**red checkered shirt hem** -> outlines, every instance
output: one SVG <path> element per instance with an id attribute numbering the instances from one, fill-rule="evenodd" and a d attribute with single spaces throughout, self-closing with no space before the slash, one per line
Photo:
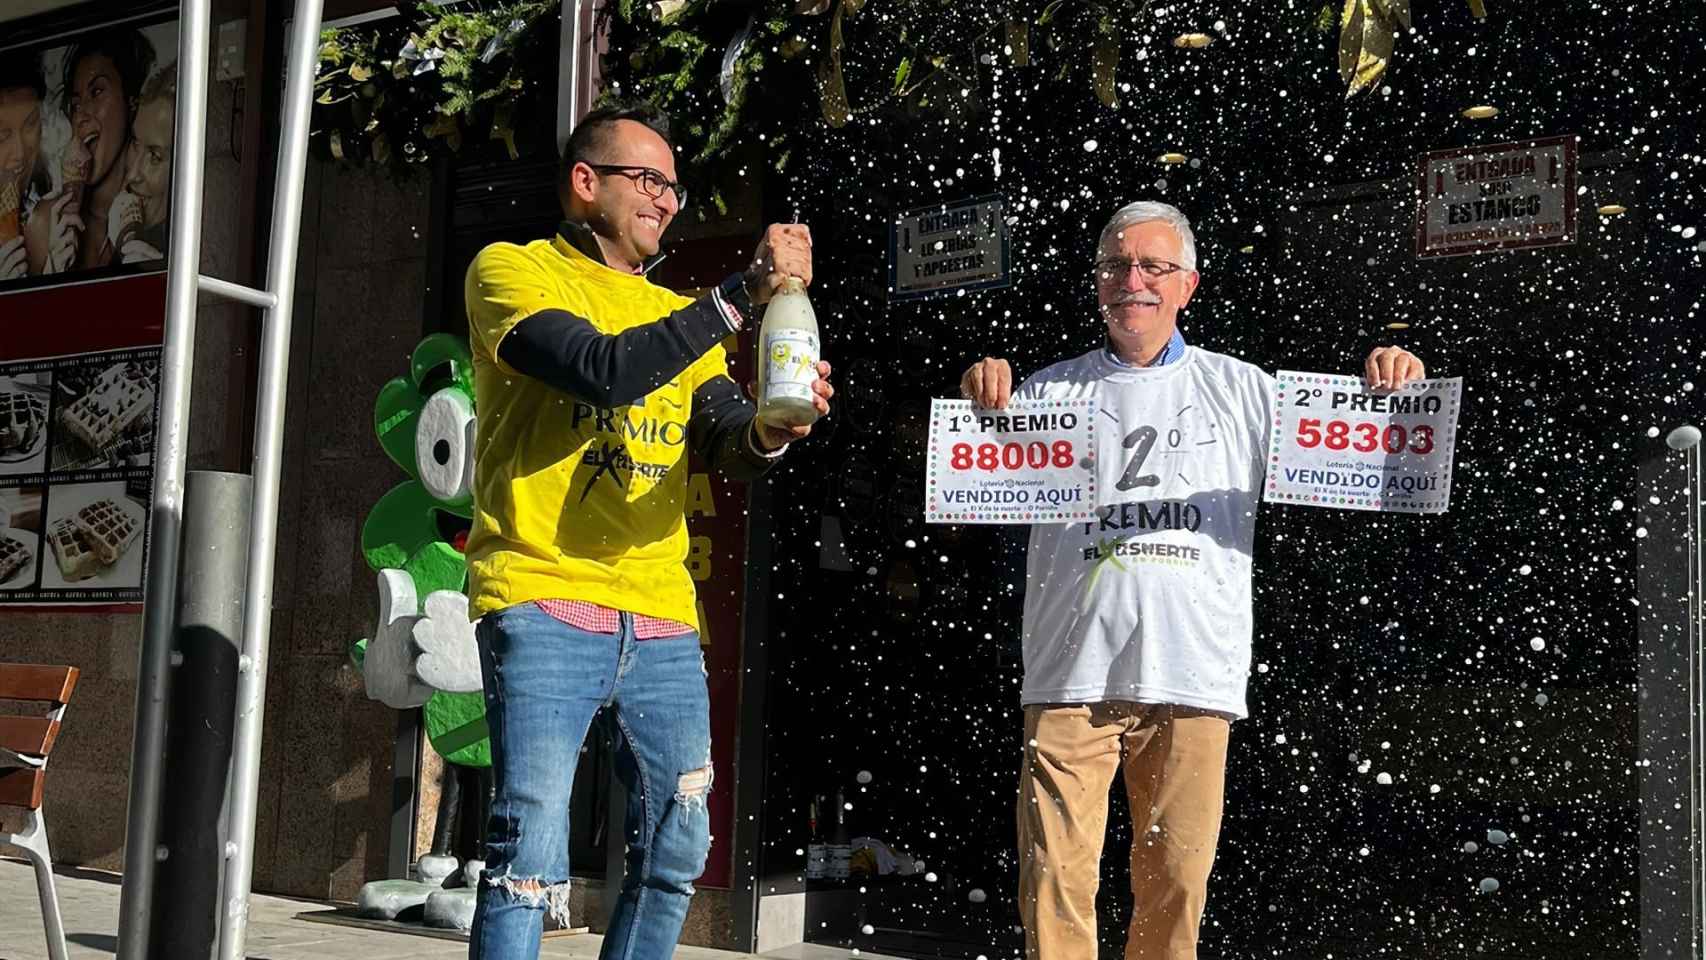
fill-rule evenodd
<path id="1" fill-rule="evenodd" d="M 561 622 L 584 631 L 605 634 L 616 634 L 619 629 L 620 611 L 603 605 L 580 600 L 540 600 L 535 603 L 541 610 Z M 639 640 L 668 638 L 694 632 L 696 628 L 678 621 L 635 614 L 634 619 L 635 637 Z"/>

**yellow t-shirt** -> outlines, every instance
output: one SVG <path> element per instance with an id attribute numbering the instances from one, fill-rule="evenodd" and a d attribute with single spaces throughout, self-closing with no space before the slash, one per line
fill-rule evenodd
<path id="1" fill-rule="evenodd" d="M 465 284 L 478 415 L 473 524 L 468 543 L 470 615 L 475 618 L 514 604 L 543 599 L 585 600 L 624 611 L 696 624 L 695 588 L 684 563 L 689 548 L 684 515 L 688 471 L 687 426 L 694 391 L 707 380 L 726 373 L 725 349 L 716 346 L 674 379 L 631 405 L 604 409 L 516 372 L 496 356 L 497 346 L 519 321 L 544 309 L 561 309 L 589 320 L 601 333 L 612 334 L 657 320 L 691 302 L 636 275 L 623 273 L 595 262 L 558 237 L 521 246 L 501 242 L 482 249 L 470 267 Z"/>

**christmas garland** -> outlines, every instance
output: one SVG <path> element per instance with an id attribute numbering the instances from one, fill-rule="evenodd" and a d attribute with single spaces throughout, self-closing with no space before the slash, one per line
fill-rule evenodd
<path id="1" fill-rule="evenodd" d="M 398 4 L 400 16 L 323 31 L 320 49 L 312 121 L 312 139 L 321 152 L 334 158 L 406 168 L 435 156 L 464 154 L 468 148 L 503 149 L 512 159 L 531 149 L 538 106 L 549 103 L 555 88 L 557 31 L 560 6 L 555 0 L 519 0 L 470 9 L 461 4 L 440 6 L 405 0 Z"/>
<path id="2" fill-rule="evenodd" d="M 957 107 L 962 89 L 981 86 L 980 76 L 1000 58 L 1017 67 L 1031 64 L 1033 33 L 1061 77 L 1083 72 L 1092 92 L 1110 107 L 1117 104 L 1115 77 L 1121 38 L 1137 32 L 1153 0 L 1023 0 L 995 13 L 988 5 L 949 0 L 764 0 L 742 6 L 714 0 L 619 0 L 602 11 L 611 53 L 603 64 L 607 98 L 649 102 L 673 118 L 675 143 L 694 168 L 719 170 L 726 181 L 746 174 L 742 163 L 727 163 L 744 144 L 761 143 L 773 168 L 786 169 L 796 139 L 807 131 L 881 117 L 899 120 L 932 113 L 974 123 L 979 115 Z M 713 179 L 698 185 L 719 209 L 722 184 Z"/>
<path id="3" fill-rule="evenodd" d="M 949 0 L 777 0 L 613 0 L 600 9 L 608 51 L 602 64 L 606 100 L 645 101 L 670 115 L 689 178 L 721 208 L 721 183 L 748 173 L 742 163 L 724 163 L 757 142 L 777 170 L 786 169 L 795 139 L 804 131 L 882 116 L 898 119 L 934 112 L 970 123 L 976 116 L 953 107 L 957 92 L 979 84 L 980 73 L 999 62 L 1020 67 L 1047 60 L 1057 78 L 1083 77 L 1090 92 L 1107 106 L 1117 106 L 1121 42 L 1145 29 L 1152 0 L 1017 0 L 1002 7 Z M 398 17 L 324 31 L 314 105 L 314 137 L 324 155 L 405 168 L 434 156 L 491 151 L 514 158 L 551 139 L 549 109 L 557 72 L 559 0 L 516 0 L 477 7 L 403 0 Z M 1330 0 L 1315 27 L 1322 32 L 1340 26 L 1340 67 L 1351 94 L 1370 88 L 1390 63 L 1392 38 L 1409 23 L 1409 0 L 1341 0 Z M 1209 34 L 1184 34 L 1172 41 L 1182 47 L 1213 43 Z M 1468 0 L 1478 17 L 1486 15 L 1480 0 Z"/>

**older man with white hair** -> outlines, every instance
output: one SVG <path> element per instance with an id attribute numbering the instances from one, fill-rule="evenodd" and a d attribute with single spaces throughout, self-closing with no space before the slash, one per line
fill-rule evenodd
<path id="1" fill-rule="evenodd" d="M 1093 351 L 1040 370 L 1014 391 L 1008 361 L 988 357 L 965 371 L 961 393 L 983 407 L 1004 408 L 1010 399 L 1096 398 L 1099 427 L 1120 438 L 1122 463 L 1098 468 L 1111 480 L 1097 519 L 1087 523 L 1031 525 L 1023 622 L 1025 750 L 1018 800 L 1021 913 L 1031 960 L 1094 960 L 1097 954 L 1095 905 L 1110 786 L 1122 771 L 1133 823 L 1131 876 L 1134 907 L 1125 953 L 1128 960 L 1193 960 L 1220 826 L 1230 720 L 1244 717 L 1252 632 L 1251 568 L 1256 510 L 1267 461 L 1273 378 L 1253 364 L 1186 344 L 1176 322 L 1199 284 L 1194 237 L 1187 217 L 1167 203 L 1136 202 L 1117 210 L 1100 236 L 1093 270 L 1107 342 Z M 1404 349 L 1382 346 L 1367 357 L 1364 374 L 1373 389 L 1395 389 L 1426 374 L 1422 362 Z"/>

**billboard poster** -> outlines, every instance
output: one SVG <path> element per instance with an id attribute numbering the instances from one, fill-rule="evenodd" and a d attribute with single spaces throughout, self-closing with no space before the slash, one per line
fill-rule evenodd
<path id="1" fill-rule="evenodd" d="M 176 21 L 139 26 L 128 24 L 89 31 L 47 45 L 0 48 L 0 294 L 15 289 L 122 276 L 162 269 L 168 232 L 177 80 Z"/>
<path id="2" fill-rule="evenodd" d="M 168 239 L 177 89 L 177 23 L 170 20 L 141 20 L 69 34 L 41 44 L 0 46 L 0 607 L 67 606 L 134 609 L 142 600 L 165 296 L 164 263 Z"/>

